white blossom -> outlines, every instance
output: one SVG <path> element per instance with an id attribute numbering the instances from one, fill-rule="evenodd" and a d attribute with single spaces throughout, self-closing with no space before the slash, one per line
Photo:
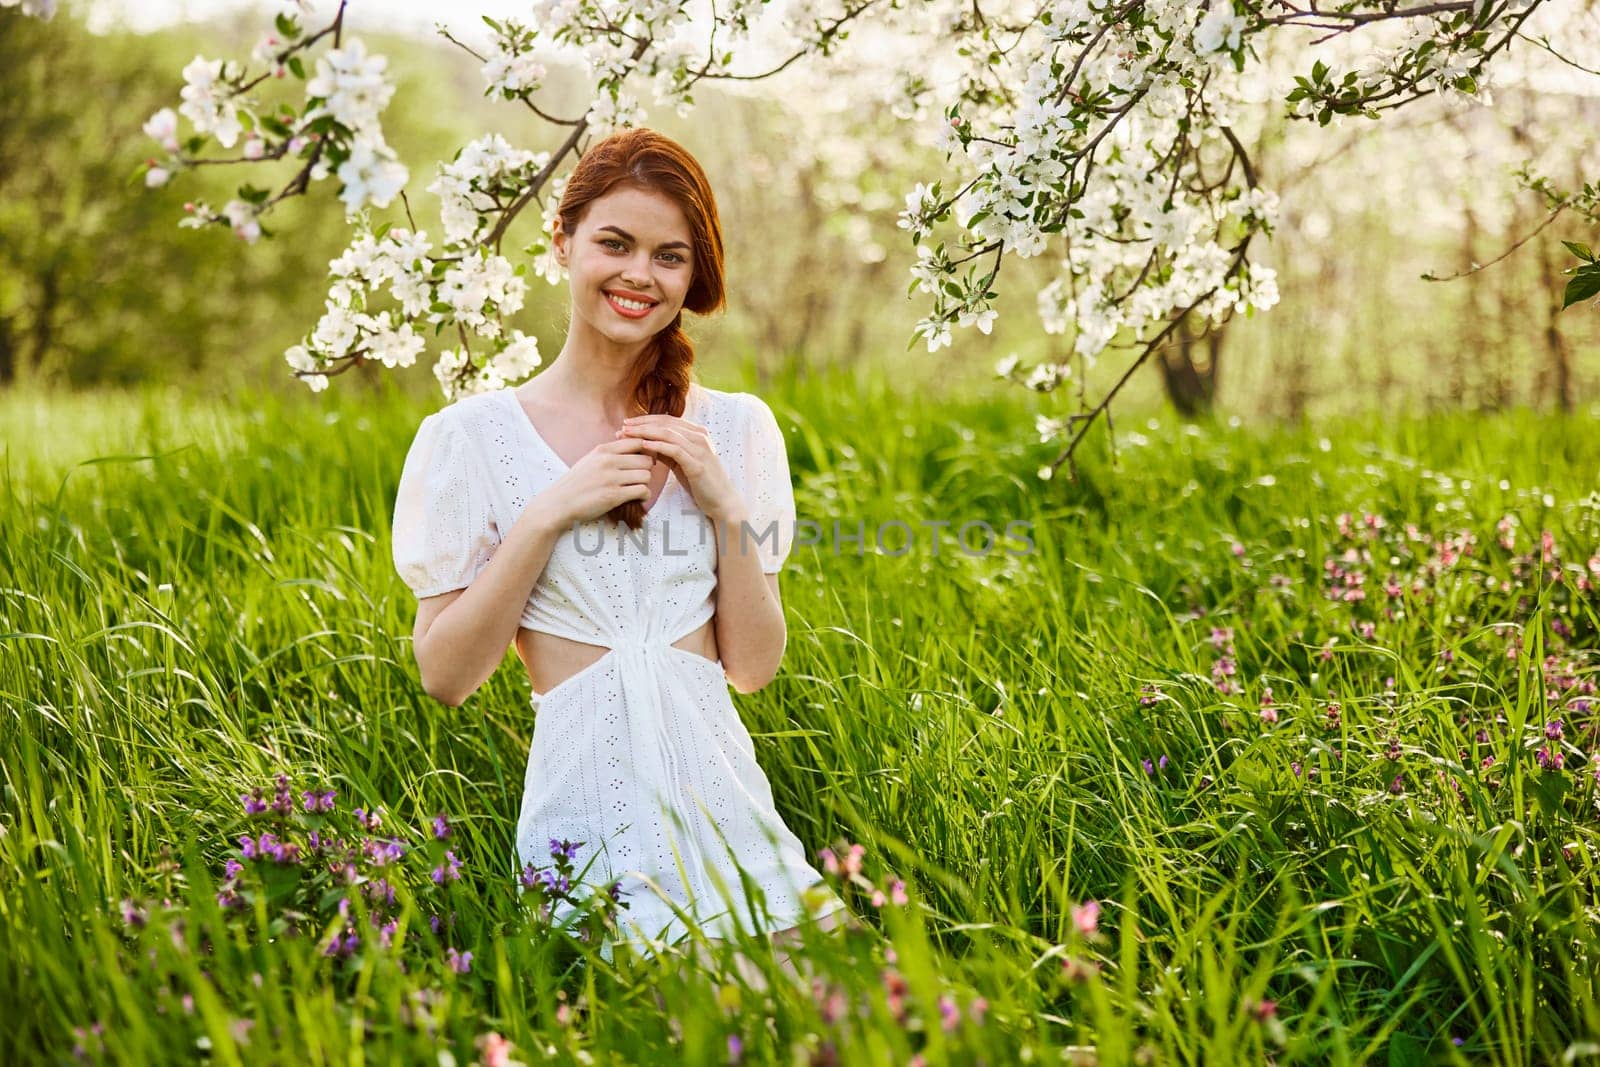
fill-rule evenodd
<path id="1" fill-rule="evenodd" d="M 183 101 L 178 110 L 185 117 L 189 119 L 199 134 L 212 134 L 223 147 L 232 148 L 243 129 L 224 79 L 224 60 L 207 60 L 197 55 L 182 71 L 186 83 L 180 91 Z"/>
<path id="2" fill-rule="evenodd" d="M 521 93 L 532 91 L 540 87 L 547 73 L 545 66 L 537 61 L 529 53 L 512 53 L 501 50 L 492 54 L 482 66 L 482 72 L 489 89 L 502 92 Z"/>
<path id="3" fill-rule="evenodd" d="M 1239 48 L 1246 19 L 1234 13 L 1230 0 L 1221 0 L 1206 13 L 1196 28 L 1194 38 L 1196 49 L 1202 54 L 1220 51 L 1233 51 Z"/>
<path id="4" fill-rule="evenodd" d="M 351 39 L 341 48 L 332 49 L 318 58 L 315 74 L 306 84 L 307 97 L 324 101 L 322 105 L 307 112 L 308 120 L 326 113 L 354 133 L 376 130 L 380 113 L 388 103 L 395 87 L 384 78 L 387 59 L 379 55 L 368 55 L 360 39 Z"/>
<path id="5" fill-rule="evenodd" d="M 640 126 L 647 115 L 632 95 L 626 92 L 619 92 L 614 99 L 610 93 L 600 92 L 585 117 L 595 137 L 604 138 L 619 129 Z"/>
<path id="6" fill-rule="evenodd" d="M 235 199 L 229 201 L 224 207 L 221 214 L 228 222 L 237 236 L 249 243 L 254 243 L 262 235 L 256 209 L 244 201 Z"/>
<path id="7" fill-rule="evenodd" d="M 424 338 L 415 332 L 410 322 L 404 322 L 396 329 L 381 329 L 372 335 L 368 343 L 370 354 L 388 368 L 411 366 L 425 347 Z"/>
<path id="8" fill-rule="evenodd" d="M 144 133 L 161 144 L 162 148 L 169 152 L 176 152 L 179 147 L 177 114 L 169 107 L 164 107 L 152 115 L 143 126 Z"/>
<path id="9" fill-rule="evenodd" d="M 358 138 L 351 147 L 349 158 L 338 166 L 337 175 L 343 186 L 339 197 L 346 205 L 347 212 L 353 212 L 370 203 L 378 207 L 386 207 L 403 188 L 408 178 L 408 170 L 394 158 L 394 153 L 385 144 L 364 138 Z"/>

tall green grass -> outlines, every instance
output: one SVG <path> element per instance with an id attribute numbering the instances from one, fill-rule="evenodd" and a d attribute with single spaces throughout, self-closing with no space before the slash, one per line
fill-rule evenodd
<path id="1" fill-rule="evenodd" d="M 1095 434 L 1075 482 L 1033 476 L 1055 447 L 1036 443 L 1028 395 L 941 396 L 860 373 L 761 386 L 787 433 L 801 516 L 866 538 L 797 547 L 782 580 L 790 637 L 783 672 L 762 692 L 735 696 L 785 818 L 811 850 L 865 845 L 862 881 L 836 880 L 865 929 L 807 941 L 815 983 L 790 983 L 752 946 L 769 988 L 665 958 L 601 962 L 589 946 L 542 930 L 519 903 L 512 835 L 533 721 L 515 657 L 459 709 L 422 694 L 408 644 L 414 605 L 389 564 L 388 513 L 405 447 L 425 407 L 396 393 L 236 397 L 222 407 L 170 393 L 0 397 L 4 468 L 0 579 L 0 1059 L 53 1060 L 275 1062 L 492 1060 L 482 1035 L 504 1034 L 521 1062 L 728 1062 L 802 1062 L 1364 1063 L 1533 1064 L 1600 1059 L 1595 679 L 1600 572 L 1600 442 L 1592 412 L 1569 420 L 1523 412 L 1254 427 L 1119 419 L 1115 457 Z M 464 878 L 449 888 L 453 943 L 475 954 L 467 974 L 443 966 L 419 904 L 403 900 L 424 967 L 367 948 L 341 967 L 313 936 L 287 937 L 258 894 L 244 915 L 225 916 L 215 897 L 247 820 L 239 797 L 281 773 L 415 828 L 448 811 Z M 967 521 L 1030 523 L 1031 554 L 961 552 L 953 530 Z M 1331 600 L 1329 563 L 1362 573 L 1363 601 Z M 1439 541 L 1467 533 L 1471 552 L 1440 564 Z M 147 909 L 143 929 L 124 922 L 123 900 Z M 872 902 L 898 878 L 909 903 Z"/>

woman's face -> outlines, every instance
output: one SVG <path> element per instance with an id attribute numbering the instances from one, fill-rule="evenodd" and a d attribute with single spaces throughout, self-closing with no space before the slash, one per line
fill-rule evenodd
<path id="1" fill-rule="evenodd" d="M 566 233 L 558 216 L 554 226 L 557 260 L 568 268 L 574 316 L 617 344 L 639 344 L 665 328 L 679 313 L 691 282 L 693 269 L 691 231 L 682 210 L 666 195 L 624 186 L 592 201 L 573 234 Z"/>

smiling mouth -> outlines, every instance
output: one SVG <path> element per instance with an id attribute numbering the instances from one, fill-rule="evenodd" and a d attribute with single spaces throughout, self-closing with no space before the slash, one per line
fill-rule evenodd
<path id="1" fill-rule="evenodd" d="M 653 309 L 657 302 L 648 302 L 620 296 L 606 290 L 605 295 L 609 304 L 622 316 L 632 318 L 643 318 Z"/>

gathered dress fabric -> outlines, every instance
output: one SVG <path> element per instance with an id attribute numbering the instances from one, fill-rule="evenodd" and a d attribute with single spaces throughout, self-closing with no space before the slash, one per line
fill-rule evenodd
<path id="1" fill-rule="evenodd" d="M 616 878 L 628 907 L 617 910 L 621 935 L 647 954 L 688 934 L 680 909 L 710 936 L 731 936 L 734 927 L 771 932 L 806 919 L 805 891 L 817 886 L 819 917 L 845 906 L 806 858 L 804 847 L 775 809 L 771 788 L 735 706 L 720 662 L 673 646 L 714 616 L 718 550 L 714 527 L 671 473 L 638 531 L 600 516 L 562 531 L 522 613 L 520 626 L 608 649 L 600 658 L 531 700 L 534 724 L 515 842 L 519 866 L 549 867 L 551 840 L 584 843 L 574 860 L 584 892 L 596 892 Z M 418 599 L 469 586 L 536 495 L 570 469 L 533 426 L 511 388 L 467 396 L 422 419 L 404 463 L 393 514 L 393 556 L 398 573 Z M 705 427 L 719 459 L 746 502 L 752 520 L 742 534 L 768 574 L 780 571 L 793 545 L 795 509 L 784 439 L 769 405 L 753 394 L 712 389 L 690 385 L 684 417 Z M 572 909 L 558 904 L 554 916 L 561 921 Z"/>

